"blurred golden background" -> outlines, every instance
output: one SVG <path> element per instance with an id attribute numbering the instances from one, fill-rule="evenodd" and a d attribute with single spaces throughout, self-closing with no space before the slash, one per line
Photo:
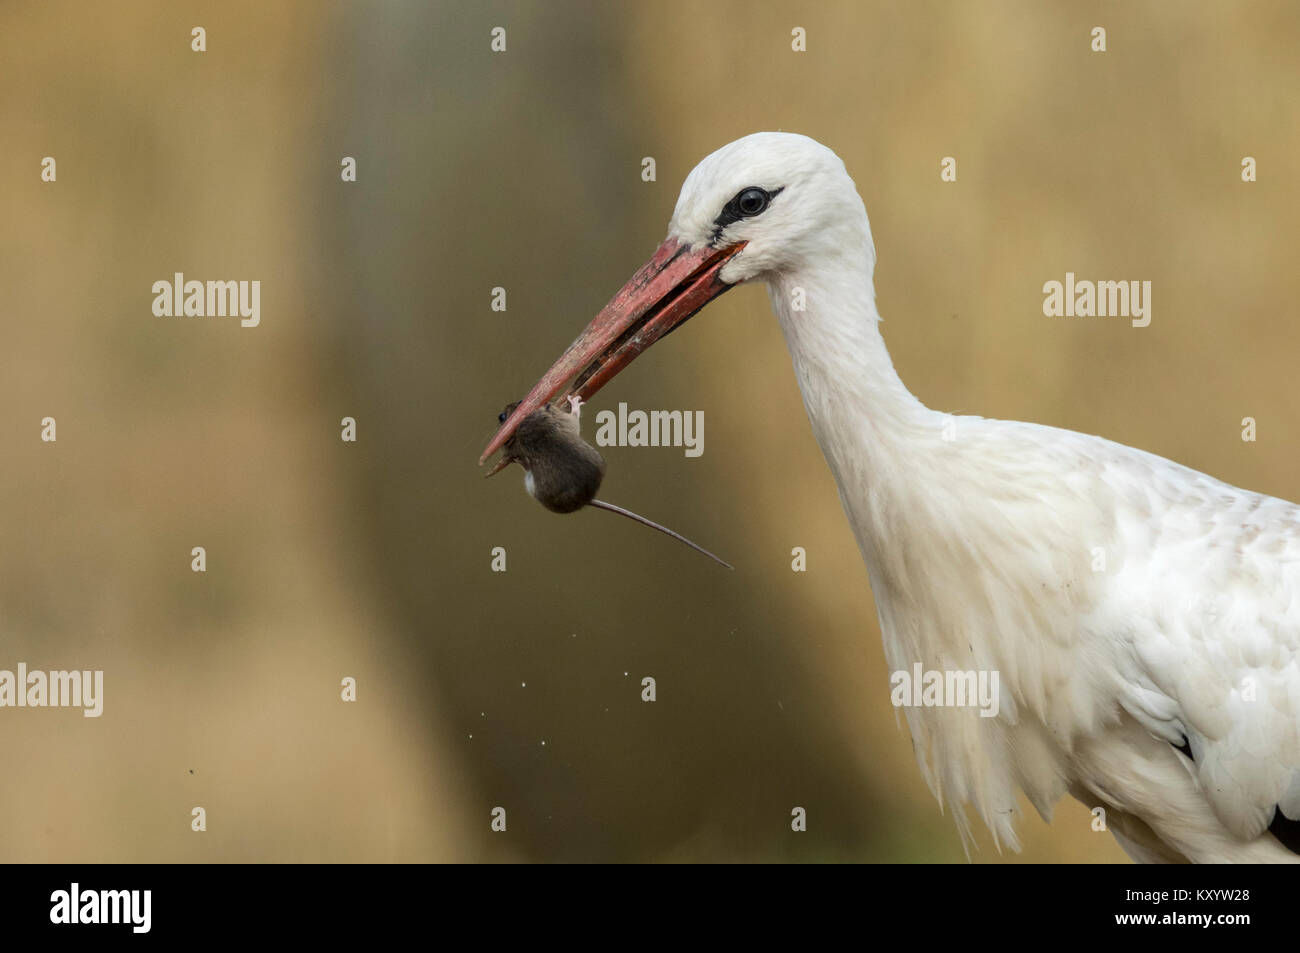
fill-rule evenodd
<path id="1" fill-rule="evenodd" d="M 925 788 L 892 708 L 868 579 L 806 421 L 777 326 L 759 287 L 730 293 L 601 392 L 587 413 L 615 407 L 704 410 L 706 450 L 608 448 L 604 497 L 672 526 L 738 565 L 730 574 L 674 543 L 605 513 L 552 516 L 524 496 L 518 469 L 487 482 L 475 462 L 502 405 L 523 393 L 664 236 L 682 177 L 709 151 L 753 130 L 802 131 L 843 157 L 872 215 L 883 331 L 904 381 L 931 407 L 1102 433 L 1263 493 L 1300 498 L 1300 382 L 1296 381 L 1300 6 L 1290 2 L 984 3 L 297 3 L 7 3 L 0 10 L 2 245 L 0 667 L 104 669 L 104 712 L 0 709 L 0 861 L 844 860 L 965 862 L 956 830 Z M 1023 854 L 999 854 L 983 832 L 974 862 L 1125 860 L 1078 803 L 1063 801 L 1050 828 L 1025 805 Z M 1065 275 L 1152 281 L 1153 323 L 1043 317 L 1042 284 Z M 151 284 L 180 270 L 191 278 L 261 280 L 261 323 L 153 316 Z M 808 549 L 808 573 L 790 572 L 791 547 Z M 792 806 L 808 809 L 808 832 L 790 833 Z M 357 157 L 358 182 L 340 182 L 341 157 Z M 939 181 L 941 157 L 958 159 L 958 182 Z M 1244 155 L 1258 158 L 1259 182 L 1241 183 Z M 207 547 L 208 572 L 192 573 L 190 549 Z M 357 418 L 357 443 L 339 440 L 342 417 Z M 1106 27 L 1108 52 L 1091 52 L 1090 29 Z M 191 807 L 207 809 L 207 832 L 190 832 Z M 489 571 L 494 546 L 508 550 L 508 572 Z M 494 806 L 507 807 L 508 831 L 488 829 Z M 43 417 L 57 418 L 57 443 L 39 440 Z M 358 702 L 339 700 L 344 676 L 357 678 Z M 1258 442 L 1239 439 L 1244 416 L 1258 419 Z M 40 181 L 42 157 L 56 157 L 57 182 Z M 489 50 L 494 26 L 507 28 L 507 52 Z M 658 701 L 639 700 L 645 675 L 657 678 Z M 489 309 L 495 286 L 507 288 L 508 311 Z M 656 157 L 657 181 L 641 181 L 643 156 Z M 206 29 L 207 52 L 190 50 L 193 27 Z M 806 29 L 807 52 L 790 50 L 793 27 Z"/>

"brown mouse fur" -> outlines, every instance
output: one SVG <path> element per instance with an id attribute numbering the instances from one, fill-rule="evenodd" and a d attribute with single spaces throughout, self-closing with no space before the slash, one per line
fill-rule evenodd
<path id="1" fill-rule="evenodd" d="M 568 413 L 551 404 L 546 404 L 521 422 L 515 433 L 503 447 L 503 466 L 516 461 L 525 469 L 527 491 L 549 510 L 559 513 L 574 512 L 593 501 L 605 474 L 606 464 L 600 453 L 580 437 L 578 413 Z M 502 419 L 507 418 L 518 405 L 517 401 L 506 407 Z"/>
<path id="2" fill-rule="evenodd" d="M 672 537 L 730 569 L 734 567 L 674 531 L 623 508 L 595 498 L 605 474 L 606 464 L 600 453 L 581 438 L 579 422 L 581 402 L 573 398 L 571 405 L 574 411 L 568 412 L 548 403 L 526 417 L 503 447 L 501 461 L 486 475 L 491 476 L 512 463 L 519 463 L 525 471 L 526 490 L 547 509 L 557 513 L 571 513 L 588 505 L 620 514 Z M 498 418 L 503 423 L 520 403 L 515 402 L 508 405 Z"/>

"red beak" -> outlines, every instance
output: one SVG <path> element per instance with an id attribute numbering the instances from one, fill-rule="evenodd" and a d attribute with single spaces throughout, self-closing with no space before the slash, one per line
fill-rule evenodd
<path id="1" fill-rule="evenodd" d="M 744 246 L 744 242 L 718 250 L 706 245 L 694 250 L 669 237 L 602 310 L 538 382 L 500 428 L 479 459 L 481 464 L 513 435 L 521 420 L 560 394 L 572 380 L 566 394 L 575 394 L 586 401 L 653 343 L 697 313 L 708 302 L 733 287 L 719 279 L 719 272 Z"/>

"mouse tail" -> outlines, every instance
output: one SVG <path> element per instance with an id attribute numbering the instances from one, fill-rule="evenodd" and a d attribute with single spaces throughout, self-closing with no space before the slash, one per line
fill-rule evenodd
<path id="1" fill-rule="evenodd" d="M 628 510 L 613 504 L 593 498 L 588 505 L 623 515 L 653 529 L 657 530 L 681 542 L 732 571 L 735 567 L 681 535 L 659 524 Z"/>

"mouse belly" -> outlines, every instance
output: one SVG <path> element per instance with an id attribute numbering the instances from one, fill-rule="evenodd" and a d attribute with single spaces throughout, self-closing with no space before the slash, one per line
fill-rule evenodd
<path id="1" fill-rule="evenodd" d="M 599 478 L 591 479 L 594 474 L 587 474 L 588 479 L 576 481 L 571 479 L 538 479 L 531 471 L 525 474 L 525 488 L 530 495 L 550 511 L 563 514 L 574 512 L 588 504 L 594 496 L 599 484 Z"/>

